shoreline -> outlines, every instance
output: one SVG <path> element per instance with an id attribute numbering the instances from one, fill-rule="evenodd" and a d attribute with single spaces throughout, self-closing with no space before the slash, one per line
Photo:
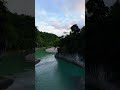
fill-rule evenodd
<path id="1" fill-rule="evenodd" d="M 61 54 L 60 54 L 57 52 L 57 48 L 53 47 L 45 49 L 46 52 L 48 52 L 48 53 L 55 53 L 55 58 L 62 59 L 65 61 L 76 65 L 85 68 L 85 62 L 81 61 L 83 58 L 80 57 L 79 56 L 77 56 L 77 54 L 75 56 L 71 57 L 72 55 L 65 55 L 65 56 Z M 76 57 L 77 56 L 77 57 Z"/>
<path id="2" fill-rule="evenodd" d="M 81 67 L 85 68 L 85 63 L 81 61 L 79 60 L 81 59 L 76 60 L 76 58 L 72 57 L 68 57 L 71 55 L 65 56 L 58 53 L 56 53 L 55 56 L 55 58 L 62 59 L 67 62 L 74 64 Z"/>

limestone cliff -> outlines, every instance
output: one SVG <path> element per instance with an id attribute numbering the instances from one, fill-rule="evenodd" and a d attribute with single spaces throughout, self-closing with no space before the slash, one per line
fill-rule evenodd
<path id="1" fill-rule="evenodd" d="M 55 57 L 58 58 L 60 58 L 73 63 L 78 65 L 82 67 L 85 67 L 85 62 L 84 58 L 76 53 L 74 54 L 68 54 L 56 53 Z"/>

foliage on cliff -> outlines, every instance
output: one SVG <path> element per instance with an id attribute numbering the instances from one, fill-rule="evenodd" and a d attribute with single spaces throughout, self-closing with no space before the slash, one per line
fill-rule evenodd
<path id="1" fill-rule="evenodd" d="M 53 34 L 49 33 L 43 32 L 36 30 L 37 36 L 36 41 L 37 47 L 48 47 L 55 46 L 59 40 L 59 37 Z"/>
<path id="2" fill-rule="evenodd" d="M 62 37 L 59 43 L 59 47 L 60 47 L 58 50 L 59 53 L 79 53 L 84 54 L 82 53 L 85 48 L 86 44 L 85 46 L 85 27 L 84 27 L 80 29 L 79 28 L 76 24 L 72 26 L 71 29 L 70 35 L 68 35 L 63 38 Z"/>
<path id="3" fill-rule="evenodd" d="M 5 6 L 5 2 L 1 0 L 0 1 L 0 49 L 1 47 L 0 51 L 3 51 L 3 49 L 7 51 L 8 50 L 25 50 L 34 48 L 35 42 L 35 29 L 34 22 L 35 24 L 34 17 L 26 15 L 19 15 L 16 13 L 11 13 Z"/>

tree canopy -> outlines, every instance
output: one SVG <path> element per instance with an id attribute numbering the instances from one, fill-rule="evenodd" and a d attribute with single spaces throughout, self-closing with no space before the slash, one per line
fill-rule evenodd
<path id="1" fill-rule="evenodd" d="M 36 33 L 37 31 L 37 38 L 36 39 L 37 47 L 45 47 L 56 46 L 57 42 L 59 39 L 59 37 L 51 33 L 42 32 L 37 30 Z"/>
<path id="2" fill-rule="evenodd" d="M 19 15 L 16 13 L 11 13 L 5 6 L 5 2 L 1 0 L 0 1 L 0 48 L 5 50 L 7 51 L 10 50 L 22 50 L 33 49 L 35 45 L 35 28 L 34 24 L 35 22 L 34 17 L 26 15 L 23 14 Z M 1 49 L 0 51 L 2 51 Z"/>
<path id="3" fill-rule="evenodd" d="M 68 35 L 62 38 L 61 39 L 59 43 L 59 47 L 60 47 L 58 50 L 59 53 L 77 53 L 84 54 L 82 53 L 85 47 L 85 27 L 84 27 L 80 29 L 79 28 L 77 25 L 78 24 L 76 24 L 72 26 L 71 29 L 70 35 Z"/>

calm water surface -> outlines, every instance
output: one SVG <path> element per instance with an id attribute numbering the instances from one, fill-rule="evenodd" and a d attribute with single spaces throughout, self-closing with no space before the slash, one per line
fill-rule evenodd
<path id="1" fill-rule="evenodd" d="M 35 80 L 36 90 L 83 90 L 82 88 L 80 89 L 80 85 L 78 85 L 79 80 L 85 76 L 85 72 L 84 69 L 73 64 L 66 62 L 63 60 L 57 60 L 54 56 L 54 54 L 49 54 L 49 53 L 42 55 L 41 54 L 39 55 L 37 51 L 37 57 L 41 58 L 41 62 L 37 64 L 36 63 L 35 70 L 36 74 L 34 75 L 36 75 Z"/>

